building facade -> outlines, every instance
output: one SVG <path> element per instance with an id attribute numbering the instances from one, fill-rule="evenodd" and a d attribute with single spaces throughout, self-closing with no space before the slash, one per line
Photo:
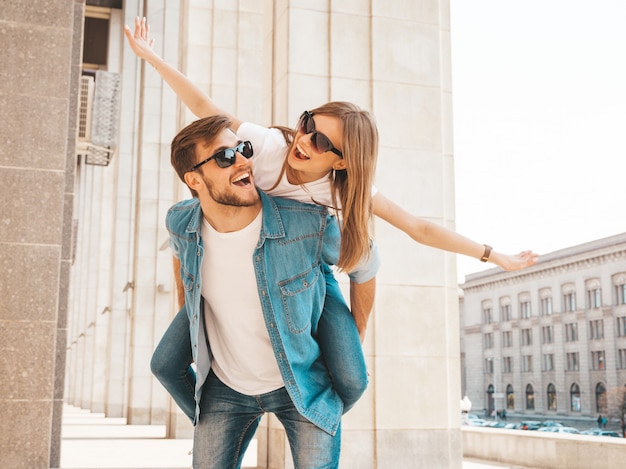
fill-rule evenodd
<path id="1" fill-rule="evenodd" d="M 508 413 L 549 416 L 591 417 L 600 414 L 621 418 L 626 390 L 626 233 L 542 255 L 534 267 L 518 272 L 504 272 L 497 268 L 467 276 L 462 288 L 461 311 L 461 330 L 463 381 L 464 393 L 470 398 L 475 412 L 507 409 Z"/>
<path id="2" fill-rule="evenodd" d="M 188 435 L 191 427 L 150 372 L 150 357 L 175 312 L 171 260 L 164 220 L 168 207 L 187 195 L 170 166 L 170 143 L 176 132 L 194 118 L 152 68 L 138 60 L 124 41 L 123 26 L 142 16 L 148 17 L 157 52 L 237 117 L 264 125 L 295 125 L 301 112 L 329 101 L 352 101 L 376 115 L 380 136 L 376 187 L 412 213 L 447 227 L 454 227 L 454 177 L 449 0 L 315 2 L 300 0 L 186 0 L 178 2 L 161 0 L 58 0 L 50 2 L 10 2 L 0 9 L 0 26 L 9 42 L 2 49 L 0 96 L 3 107 L 0 199 L 4 201 L 0 231 L 1 272 L 0 319 L 6 364 L 0 369 L 2 421 L 0 425 L 0 459 L 7 467 L 32 469 L 58 466 L 63 402 L 139 424 L 166 424 L 171 435 Z M 419 246 L 399 231 L 377 221 L 372 226 L 385 263 L 377 278 L 377 302 L 364 345 L 371 381 L 366 395 L 343 419 L 342 467 L 462 467 L 458 397 L 460 393 L 457 282 L 453 255 Z M 290 467 L 288 445 L 279 423 L 269 418 L 258 432 L 259 466 Z M 398 167 L 401 171 L 406 184 L 398 184 Z"/>

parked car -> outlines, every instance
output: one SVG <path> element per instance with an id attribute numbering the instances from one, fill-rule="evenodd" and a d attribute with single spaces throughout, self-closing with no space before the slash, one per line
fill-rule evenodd
<path id="1" fill-rule="evenodd" d="M 468 419 L 468 425 L 471 426 L 479 426 L 481 427 L 488 423 L 483 419 L 478 418 L 474 418 L 472 419 Z"/>
<path id="2" fill-rule="evenodd" d="M 519 426 L 518 428 L 522 430 L 537 430 L 542 427 L 542 423 L 539 421 L 522 421 Z"/>
<path id="3" fill-rule="evenodd" d="M 562 426 L 545 426 L 541 428 L 538 429 L 538 431 L 543 432 L 564 433 L 573 434 L 579 434 L 580 432 L 579 430 L 573 427 L 567 427 L 560 425 Z"/>
<path id="4" fill-rule="evenodd" d="M 622 437 L 618 432 L 609 430 L 606 430 L 598 428 L 594 428 L 580 432 L 581 434 L 586 435 L 602 436 L 613 437 L 621 438 Z"/>
<path id="5" fill-rule="evenodd" d="M 501 421 L 487 421 L 483 426 L 487 427 L 496 428 L 505 428 L 507 424 L 507 422 Z"/>
<path id="6" fill-rule="evenodd" d="M 545 421 L 542 423 L 542 427 L 562 427 L 564 426 L 560 423 L 548 420 L 549 421 Z"/>

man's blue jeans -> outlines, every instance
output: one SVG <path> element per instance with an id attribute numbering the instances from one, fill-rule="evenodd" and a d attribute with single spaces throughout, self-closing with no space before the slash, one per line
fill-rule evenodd
<path id="1" fill-rule="evenodd" d="M 250 396 L 241 394 L 224 385 L 211 371 L 205 384 L 201 404 L 201 412 L 199 421 L 195 428 L 193 456 L 193 468 L 212 469 L 240 468 L 246 450 L 256 431 L 262 415 L 267 412 L 275 414 L 284 427 L 290 446 L 296 469 L 330 469 L 338 467 L 340 452 L 341 426 L 333 436 L 317 427 L 300 415 L 284 387 L 262 395 Z"/>

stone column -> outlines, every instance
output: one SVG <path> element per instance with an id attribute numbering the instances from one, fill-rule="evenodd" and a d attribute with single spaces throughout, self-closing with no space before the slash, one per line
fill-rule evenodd
<path id="1" fill-rule="evenodd" d="M 3 358 L 0 374 L 0 458 L 4 467 L 28 469 L 58 467 L 66 342 L 66 319 L 72 234 L 73 179 L 75 160 L 76 109 L 82 30 L 82 3 L 53 0 L 42 5 L 34 2 L 9 3 L 0 8 L 0 31 L 4 40 L 0 52 L 0 126 L 0 262 L 0 348 Z"/>
<path id="2" fill-rule="evenodd" d="M 264 102 L 271 103 L 273 123 L 293 124 L 301 111 L 331 100 L 350 100 L 375 113 L 381 137 L 376 184 L 384 194 L 412 213 L 454 230 L 454 167 L 453 163 L 449 4 L 448 0 L 423 2 L 266 2 L 265 32 L 266 52 L 271 51 L 271 78 L 264 90 Z M 376 310 L 369 324 L 365 347 L 372 381 L 362 401 L 344 418 L 341 468 L 409 467 L 414 468 L 461 467 L 460 410 L 460 373 L 457 282 L 454 256 L 416 244 L 404 234 L 379 220 L 373 224 L 384 262 L 378 278 Z M 279 430 L 270 420 L 269 453 L 286 456 L 280 464 L 272 457 L 273 467 L 292 467 Z"/>

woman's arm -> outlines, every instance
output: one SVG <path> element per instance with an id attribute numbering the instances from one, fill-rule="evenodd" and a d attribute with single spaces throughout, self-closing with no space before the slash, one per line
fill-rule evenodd
<path id="1" fill-rule="evenodd" d="M 200 118 L 220 114 L 228 116 L 232 120 L 234 131 L 238 129 L 242 121 L 218 107 L 211 98 L 179 71 L 167 63 L 152 50 L 154 39 L 149 39 L 149 27 L 145 18 L 136 17 L 134 34 L 126 24 L 124 31 L 130 47 L 137 56 L 152 65 L 177 95 L 194 114 Z"/>
<path id="2" fill-rule="evenodd" d="M 407 234 L 413 239 L 419 243 L 439 249 L 480 259 L 485 253 L 486 248 L 484 244 L 477 243 L 455 232 L 433 223 L 419 218 L 411 214 L 387 198 L 378 191 L 373 198 L 373 213 Z M 508 271 L 519 270 L 535 264 L 539 256 L 531 251 L 524 251 L 515 255 L 506 254 L 491 250 L 487 260 Z"/>

